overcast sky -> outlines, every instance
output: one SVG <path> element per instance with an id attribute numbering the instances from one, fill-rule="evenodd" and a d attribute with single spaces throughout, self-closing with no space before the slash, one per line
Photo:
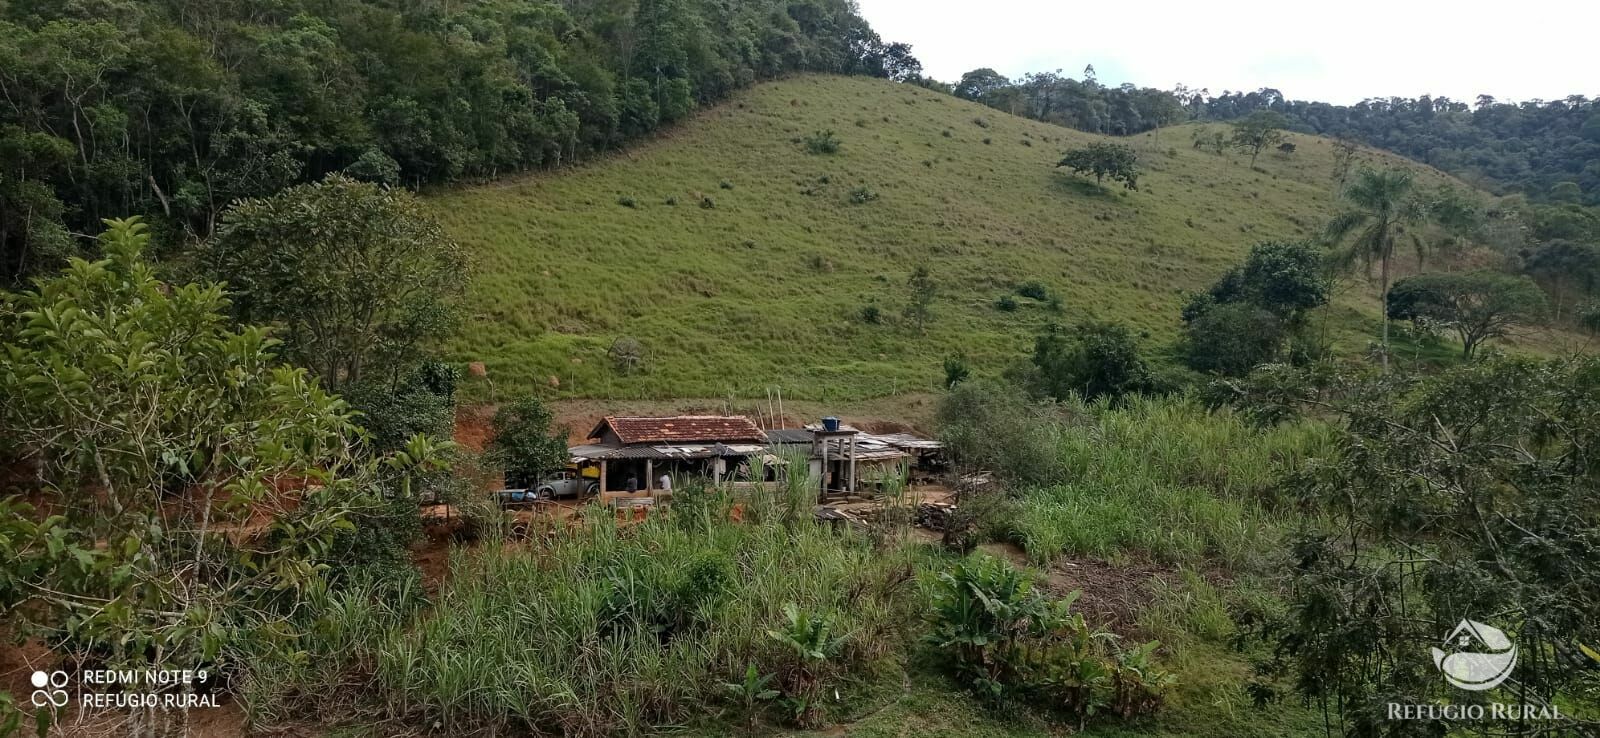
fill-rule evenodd
<path id="1" fill-rule="evenodd" d="M 1525 0 L 1489 3 L 1482 0 L 1338 0 L 1332 4 L 1254 0 L 989 0 L 961 2 L 946 0 L 858 0 L 862 14 L 885 40 L 911 43 L 928 76 L 952 82 L 971 69 L 989 66 L 1013 79 L 1026 72 L 1059 70 L 1079 79 L 1086 64 L 1093 64 L 1102 84 L 1129 82 L 1168 90 L 1181 83 L 1213 92 L 1275 87 L 1287 97 L 1349 104 L 1368 97 L 1435 95 L 1471 102 L 1480 93 L 1506 100 L 1554 99 L 1573 94 L 1600 96 L 1600 0 Z"/>

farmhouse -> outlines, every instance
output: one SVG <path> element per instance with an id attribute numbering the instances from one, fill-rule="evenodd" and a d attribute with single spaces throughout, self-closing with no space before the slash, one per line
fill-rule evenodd
<path id="1" fill-rule="evenodd" d="M 641 495 L 656 493 L 662 474 L 678 479 L 697 475 L 714 483 L 775 480 L 794 461 L 804 460 L 809 477 L 818 481 L 819 498 L 865 492 L 891 479 L 926 480 L 941 469 L 943 444 L 906 433 L 870 434 L 827 417 L 821 423 L 794 429 L 762 430 L 745 416 L 677 416 L 669 417 L 606 417 L 588 434 L 587 443 L 569 448 L 574 466 L 596 468 L 602 497 L 628 489 L 630 478 Z"/>
<path id="2" fill-rule="evenodd" d="M 730 468 L 749 456 L 766 451 L 767 435 L 745 416 L 674 416 L 670 417 L 606 417 L 588 434 L 587 443 L 568 449 L 574 464 L 580 466 L 598 465 L 601 494 L 628 489 L 631 478 L 639 491 L 652 492 L 658 485 L 656 480 L 664 473 L 675 477 L 704 476 L 719 484 Z"/>

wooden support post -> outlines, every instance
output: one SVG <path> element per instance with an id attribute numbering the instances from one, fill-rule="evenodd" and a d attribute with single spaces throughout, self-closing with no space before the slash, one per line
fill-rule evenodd
<path id="1" fill-rule="evenodd" d="M 826 437 L 823 437 L 821 441 L 821 492 L 818 498 L 825 497 L 828 490 L 828 475 L 829 471 L 828 462 L 828 449 Z"/>
<path id="2" fill-rule="evenodd" d="M 600 479 L 599 490 L 602 495 L 608 491 L 608 487 L 607 460 L 603 459 L 600 462 Z"/>
<path id="3" fill-rule="evenodd" d="M 648 493 L 653 491 L 653 460 L 649 459 L 646 459 L 645 468 L 645 481 L 644 490 Z"/>
<path id="4" fill-rule="evenodd" d="M 856 493 L 857 483 L 856 479 L 857 473 L 857 435 L 853 433 L 850 437 L 849 455 L 850 453 L 849 470 L 849 484 L 848 489 L 851 494 Z"/>

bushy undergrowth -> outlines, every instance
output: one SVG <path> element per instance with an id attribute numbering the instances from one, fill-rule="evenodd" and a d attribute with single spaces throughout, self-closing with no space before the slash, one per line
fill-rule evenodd
<path id="1" fill-rule="evenodd" d="M 1333 453 L 1332 432 L 1324 425 L 1307 420 L 1263 429 L 1231 411 L 1210 411 L 1190 397 L 1129 397 L 1120 404 L 1079 402 L 1043 403 L 1028 400 L 1021 391 L 998 384 L 971 383 L 955 388 L 939 411 L 943 434 L 960 464 L 994 470 L 1008 483 L 1016 500 L 1009 533 L 1038 561 L 1065 554 L 1109 557 L 1133 551 L 1170 563 L 1209 557 L 1231 566 L 1250 565 L 1274 549 L 1280 527 L 1274 511 L 1288 504 L 1278 485 L 1311 459 L 1326 459 Z"/>
<path id="2" fill-rule="evenodd" d="M 1327 458 L 1333 453 L 1332 435 L 1325 426 L 1307 421 L 1263 430 L 1230 412 L 1209 412 L 1196 401 L 1184 398 L 1135 398 L 1115 410 L 1104 405 L 1077 406 L 1071 414 L 1076 420 L 1061 427 L 1056 448 L 1062 483 L 1035 487 L 1024 492 L 1014 531 L 1031 556 L 1041 560 L 1064 554 L 1109 556 L 1132 548 L 1171 563 L 1210 557 L 1234 567 L 1250 565 L 1274 550 L 1280 528 L 1271 510 L 1285 503 L 1276 485 L 1310 459 Z"/>
<path id="3" fill-rule="evenodd" d="M 311 701 L 331 718 L 359 714 L 426 721 L 447 732 L 525 730 L 572 735 L 630 734 L 707 717 L 729 701 L 725 683 L 740 681 L 752 665 L 782 693 L 770 716 L 804 725 L 815 722 L 830 702 L 879 668 L 893 668 L 905 651 L 915 554 L 904 548 L 875 549 L 863 536 L 829 530 L 790 510 L 783 492 L 756 494 L 741 509 L 742 523 L 729 522 L 726 506 L 701 498 L 690 514 L 653 517 L 640 525 L 621 526 L 599 509 L 535 547 L 487 544 L 452 556 L 450 577 L 426 617 L 405 606 L 358 607 L 353 600 L 372 599 L 372 590 L 352 589 L 333 597 L 306 638 L 310 658 L 264 663 L 253 674 L 252 716 L 266 724 L 282 717 L 284 706 Z M 345 680 L 338 692 L 315 688 Z M 337 671 L 308 664 L 342 663 Z"/>
<path id="4" fill-rule="evenodd" d="M 992 700 L 1023 698 L 1069 714 L 1081 727 L 1088 718 L 1107 712 L 1127 718 L 1156 710 L 1175 678 L 1151 659 L 1158 643 L 1150 642 L 1123 649 L 1116 635 L 1090 626 L 1081 614 L 1070 611 L 1075 595 L 1055 601 L 1034 587 L 1031 577 L 1002 560 L 978 554 L 937 575 L 927 584 L 930 632 L 926 639 L 944 652 L 956 673 L 975 691 Z"/>

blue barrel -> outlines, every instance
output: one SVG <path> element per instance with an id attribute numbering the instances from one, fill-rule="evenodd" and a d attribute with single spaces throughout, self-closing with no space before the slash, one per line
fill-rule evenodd
<path id="1" fill-rule="evenodd" d="M 837 432 L 840 427 L 840 422 L 838 418 L 833 416 L 827 416 L 822 419 L 824 430 L 828 432 Z"/>

